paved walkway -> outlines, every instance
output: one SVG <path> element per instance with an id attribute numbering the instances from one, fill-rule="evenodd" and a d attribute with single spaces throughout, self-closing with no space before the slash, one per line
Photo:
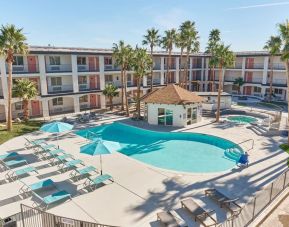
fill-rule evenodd
<path id="1" fill-rule="evenodd" d="M 195 125 L 190 128 L 182 129 L 170 128 L 170 129 L 180 131 L 205 133 L 219 136 L 237 143 L 250 139 L 255 141 L 254 149 L 249 151 L 251 165 L 244 169 L 235 168 L 225 172 L 209 174 L 196 174 L 172 172 L 152 167 L 117 152 L 103 156 L 104 171 L 114 176 L 115 182 L 98 188 L 92 192 L 86 192 L 83 188 L 82 182 L 72 182 L 69 178 L 69 172 L 60 174 L 54 166 L 49 166 L 47 161 L 40 161 L 28 150 L 23 149 L 25 141 L 23 137 L 15 138 L 0 146 L 0 153 L 6 151 L 17 150 L 27 158 L 31 164 L 39 170 L 39 175 L 22 178 L 27 183 L 35 182 L 41 179 L 50 178 L 57 182 L 57 187 L 69 191 L 73 196 L 72 200 L 51 208 L 49 212 L 63 216 L 113 225 L 128 226 L 160 226 L 156 220 L 156 213 L 163 210 L 174 209 L 188 222 L 190 226 L 199 226 L 192 221 L 190 216 L 180 208 L 180 199 L 192 196 L 203 208 L 216 210 L 215 218 L 221 223 L 228 215 L 203 195 L 204 189 L 213 187 L 217 188 L 229 196 L 241 198 L 240 203 L 245 203 L 253 197 L 255 193 L 271 182 L 287 168 L 286 161 L 288 155 L 278 148 L 279 144 L 285 142 L 286 138 L 276 136 L 266 137 L 257 135 L 245 126 L 234 126 L 230 124 L 213 124 L 205 119 L 201 124 Z M 17 195 L 21 182 L 4 182 L 4 171 L 0 175 L 0 214 L 5 217 L 18 212 L 20 203 L 31 205 L 34 201 L 34 197 L 23 198 Z M 90 157 L 79 153 L 80 146 L 87 143 L 87 140 L 72 133 L 60 137 L 59 144 L 64 150 L 83 160 L 88 165 L 100 166 L 98 157 Z M 50 143 L 56 143 L 55 138 L 48 134 L 40 132 L 36 132 L 27 136 L 32 139 L 48 137 Z M 251 144 L 244 143 L 242 147 L 246 151 Z M 92 123 L 83 127 L 91 127 L 102 122 Z M 124 120 L 128 123 L 137 124 L 141 123 Z M 158 128 L 162 131 L 169 128 Z"/>

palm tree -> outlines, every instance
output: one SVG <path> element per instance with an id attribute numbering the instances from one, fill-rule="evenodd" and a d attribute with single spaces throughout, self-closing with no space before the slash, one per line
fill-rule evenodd
<path id="1" fill-rule="evenodd" d="M 38 91 L 34 82 L 27 79 L 18 79 L 14 85 L 12 90 L 13 96 L 22 99 L 23 107 L 23 116 L 25 121 L 29 120 L 29 112 L 28 108 L 29 100 L 30 100 L 38 95 Z"/>
<path id="2" fill-rule="evenodd" d="M 185 41 L 186 58 L 185 77 L 184 86 L 187 90 L 188 81 L 188 77 L 189 61 L 189 56 L 191 53 L 195 53 L 199 51 L 200 45 L 199 41 L 198 32 L 195 27 L 195 22 L 191 21 L 188 20 L 188 21 L 183 22 L 180 27 L 180 30 L 184 37 Z"/>
<path id="3" fill-rule="evenodd" d="M 281 60 L 284 62 L 286 70 L 287 78 L 287 94 L 289 94 L 288 91 L 289 93 L 289 22 L 287 19 L 286 22 L 278 25 L 279 34 L 282 42 L 281 49 Z M 289 110 L 288 112 L 288 124 L 289 122 Z M 288 134 L 288 145 L 289 143 L 289 132 Z M 288 109 L 289 107 L 289 98 L 288 101 Z"/>
<path id="4" fill-rule="evenodd" d="M 220 115 L 220 111 L 221 95 L 223 85 L 222 76 L 223 71 L 228 67 L 233 65 L 234 63 L 235 58 L 234 53 L 230 50 L 230 46 L 226 46 L 223 44 L 221 44 L 217 46 L 215 50 L 215 55 L 214 57 L 216 62 L 219 67 L 219 79 L 218 94 L 217 107 L 216 122 L 219 122 Z"/>
<path id="5" fill-rule="evenodd" d="M 165 35 L 161 40 L 162 48 L 166 49 L 166 50 L 168 53 L 167 69 L 166 78 L 166 84 L 168 84 L 168 79 L 170 75 L 170 73 L 169 69 L 171 65 L 171 55 L 173 47 L 176 41 L 177 35 L 176 30 L 174 29 L 169 30 L 165 31 Z"/>
<path id="6" fill-rule="evenodd" d="M 215 91 L 215 70 L 216 64 L 214 56 L 216 47 L 220 44 L 220 31 L 217 29 L 212 29 L 209 35 L 209 37 L 205 53 L 210 54 L 209 67 L 209 71 L 213 73 L 213 78 L 212 91 Z"/>
<path id="7" fill-rule="evenodd" d="M 237 86 L 238 90 L 238 94 L 242 93 L 240 91 L 241 86 L 245 85 L 243 84 L 245 83 L 243 78 L 241 77 L 237 77 L 239 78 L 236 78 L 233 84 Z"/>
<path id="8" fill-rule="evenodd" d="M 150 53 L 152 61 L 152 65 L 153 63 L 153 51 L 154 47 L 158 46 L 160 42 L 160 35 L 158 33 L 159 31 L 157 29 L 153 28 L 147 30 L 147 34 L 145 35 L 144 36 L 144 40 L 142 42 L 143 45 L 148 45 L 150 48 Z M 151 67 L 151 71 L 150 75 L 151 79 L 150 90 L 151 92 L 153 88 L 153 67 Z"/>
<path id="9" fill-rule="evenodd" d="M 113 98 L 117 96 L 120 93 L 116 90 L 118 89 L 115 85 L 111 84 L 107 84 L 109 85 L 106 85 L 104 91 L 103 89 L 103 94 L 107 97 L 109 98 L 110 108 L 111 112 L 113 109 Z"/>
<path id="10" fill-rule="evenodd" d="M 23 30 L 21 27 L 20 29 L 15 27 L 15 25 L 5 25 L 7 26 L 2 26 L 0 30 L 0 55 L 4 56 L 8 65 L 8 101 L 7 106 L 8 110 L 7 123 L 7 130 L 10 131 L 12 130 L 12 109 L 11 105 L 12 99 L 12 66 L 14 59 L 14 55 L 17 54 L 24 55 L 28 53 L 28 46 L 26 43 L 26 38 L 24 34 L 23 35 Z"/>
<path id="11" fill-rule="evenodd" d="M 264 47 L 264 49 L 268 51 L 270 55 L 270 80 L 269 97 L 269 102 L 273 101 L 272 100 L 272 96 L 273 90 L 272 85 L 273 87 L 273 66 L 274 56 L 280 53 L 280 50 L 282 42 L 281 38 L 278 36 L 271 36 Z"/>
<path id="12" fill-rule="evenodd" d="M 133 69 L 136 77 L 137 79 L 137 95 L 136 99 L 137 103 L 137 110 L 138 118 L 140 118 L 140 101 L 141 81 L 144 76 L 147 75 L 149 70 L 151 70 L 152 64 L 152 58 L 147 54 L 146 49 L 136 47 L 135 51 L 134 52 L 134 56 L 132 66 Z"/>
<path id="13" fill-rule="evenodd" d="M 126 74 L 127 70 L 129 70 L 131 62 L 132 56 L 133 51 L 130 45 L 126 45 L 125 46 L 124 41 L 119 41 L 119 43 L 118 44 L 114 43 L 113 46 L 113 56 L 116 62 L 116 65 L 120 66 L 121 70 L 121 85 L 122 83 L 121 90 L 121 110 L 124 110 L 124 101 L 125 99 L 126 111 L 126 115 L 129 116 L 129 112 L 127 94 L 127 78 Z"/>
<path id="14" fill-rule="evenodd" d="M 179 85 L 182 86 L 183 86 L 183 82 L 185 79 L 183 78 L 182 71 L 182 67 L 183 67 L 182 63 L 183 53 L 186 46 L 186 38 L 183 32 L 179 29 L 179 33 L 177 35 L 175 44 L 177 48 L 180 48 L 180 57 L 179 66 L 180 64 L 179 71 Z"/>

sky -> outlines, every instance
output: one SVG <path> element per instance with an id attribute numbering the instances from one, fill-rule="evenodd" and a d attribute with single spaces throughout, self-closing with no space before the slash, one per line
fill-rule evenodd
<path id="1" fill-rule="evenodd" d="M 194 20 L 200 37 L 201 51 L 205 49 L 210 29 L 218 28 L 221 32 L 221 37 L 225 44 L 230 45 L 233 51 L 255 51 L 262 50 L 265 42 L 272 35 L 277 34 L 277 24 L 289 19 L 289 1 L 283 0 L 164 0 L 67 0 L 11 0 L 7 1 L 1 0 L 0 25 L 14 24 L 18 27 L 22 27 L 27 38 L 29 45 L 47 45 L 67 47 L 111 48 L 113 43 L 123 40 L 127 43 L 133 45 L 141 45 L 143 37 L 147 29 L 154 27 L 159 29 L 161 36 L 165 30 L 178 27 L 185 20 Z"/>

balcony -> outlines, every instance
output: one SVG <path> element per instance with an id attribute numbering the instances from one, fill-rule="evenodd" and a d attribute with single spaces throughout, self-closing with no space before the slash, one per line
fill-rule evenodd
<path id="1" fill-rule="evenodd" d="M 46 72 L 48 73 L 52 73 L 67 72 L 72 72 L 72 65 L 70 64 L 62 64 L 60 65 L 46 65 Z"/>
<path id="2" fill-rule="evenodd" d="M 115 86 L 119 88 L 121 87 L 121 82 L 119 81 L 105 81 L 105 85 L 113 84 Z"/>
<path id="3" fill-rule="evenodd" d="M 287 79 L 273 79 L 272 84 L 276 86 L 287 86 Z M 268 84 L 270 84 L 269 80 L 267 83 Z"/>
<path id="4" fill-rule="evenodd" d="M 89 67 L 89 65 L 77 65 L 78 71 L 79 72 L 99 72 L 99 67 L 93 66 L 94 67 Z"/>
<path id="5" fill-rule="evenodd" d="M 174 64 L 170 64 L 172 65 L 168 68 L 171 69 L 176 69 L 176 65 Z M 165 63 L 164 68 L 166 71 L 167 69 L 167 65 Z"/>
<path id="6" fill-rule="evenodd" d="M 15 74 L 24 74 L 35 73 L 39 73 L 39 68 L 38 64 L 31 64 L 27 65 L 13 65 L 12 68 L 12 73 Z M 8 67 L 6 64 L 6 71 L 8 75 Z"/>
<path id="7" fill-rule="evenodd" d="M 196 63 L 198 64 L 192 64 L 192 68 L 194 69 L 198 68 L 202 68 L 202 64 L 200 63 Z"/>
<path id="8" fill-rule="evenodd" d="M 61 106 L 57 107 L 54 107 L 50 109 L 49 110 L 49 115 L 51 116 L 61 114 L 73 113 L 74 112 L 74 108 L 73 106 L 69 106 L 63 107 L 65 106 Z"/>
<path id="9" fill-rule="evenodd" d="M 262 78 L 254 78 L 253 76 L 252 80 L 245 79 L 245 83 L 262 84 Z"/>
<path id="10" fill-rule="evenodd" d="M 79 91 L 85 91 L 96 90 L 100 90 L 100 88 L 101 87 L 97 86 L 94 88 L 90 88 L 90 85 L 88 84 L 79 84 Z"/>
<path id="11" fill-rule="evenodd" d="M 73 90 L 73 85 L 56 85 L 54 86 L 49 86 L 48 89 L 48 93 L 51 94 L 63 93 L 72 92 Z"/>
<path id="12" fill-rule="evenodd" d="M 231 69 L 242 69 L 242 63 L 235 63 L 234 65 L 229 67 Z"/>
<path id="13" fill-rule="evenodd" d="M 161 69 L 161 65 L 159 64 L 154 64 L 153 69 L 154 70 L 160 70 Z"/>
<path id="14" fill-rule="evenodd" d="M 104 65 L 104 70 L 107 71 L 120 71 L 120 67 L 119 66 L 109 65 Z"/>
<path id="15" fill-rule="evenodd" d="M 284 64 L 282 63 L 273 63 L 273 69 L 276 70 L 285 70 L 286 69 Z M 270 70 L 271 68 L 269 67 L 271 67 L 269 63 L 268 69 Z"/>
<path id="16" fill-rule="evenodd" d="M 262 63 L 255 63 L 253 64 L 248 66 L 247 64 L 246 69 L 264 69 L 264 64 Z"/>

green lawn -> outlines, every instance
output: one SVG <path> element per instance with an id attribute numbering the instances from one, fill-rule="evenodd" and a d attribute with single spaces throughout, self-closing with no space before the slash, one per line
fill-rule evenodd
<path id="1" fill-rule="evenodd" d="M 281 149 L 289 154 L 289 145 L 287 144 L 282 144 L 278 146 L 281 148 Z M 289 166 L 289 159 L 288 157 L 287 162 L 288 168 Z"/>
<path id="2" fill-rule="evenodd" d="M 0 126 L 0 144 L 1 144 L 13 138 L 24 134 L 35 131 L 39 129 L 43 122 L 37 121 L 28 121 L 30 122 L 22 123 L 14 123 L 13 126 L 13 130 L 10 132 L 6 131 L 6 127 Z"/>

